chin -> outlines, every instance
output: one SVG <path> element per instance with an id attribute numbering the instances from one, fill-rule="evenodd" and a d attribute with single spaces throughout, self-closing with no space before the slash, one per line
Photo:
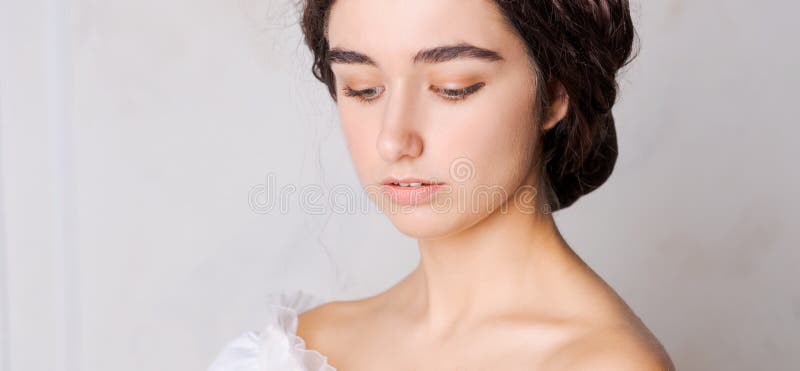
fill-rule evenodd
<path id="1" fill-rule="evenodd" d="M 479 215 L 474 215 L 454 210 L 443 211 L 432 208 L 429 204 L 424 204 L 412 209 L 400 209 L 399 207 L 392 211 L 388 209 L 383 211 L 397 229 L 402 233 L 410 237 L 418 239 L 436 239 L 443 238 L 462 231 L 477 223 L 480 219 Z"/>

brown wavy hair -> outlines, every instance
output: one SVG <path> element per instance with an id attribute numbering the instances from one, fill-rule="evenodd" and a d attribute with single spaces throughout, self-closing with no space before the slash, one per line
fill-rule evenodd
<path id="1" fill-rule="evenodd" d="M 549 130 L 542 129 L 541 162 L 547 189 L 547 200 L 551 212 L 571 206 L 577 199 L 601 186 L 611 176 L 618 154 L 618 148 L 612 106 L 616 103 L 618 89 L 617 72 L 636 57 L 633 46 L 638 37 L 633 25 L 627 0 L 493 0 L 510 27 L 526 44 L 530 61 L 537 79 L 537 100 L 533 103 L 538 117 L 545 117 L 551 99 L 547 87 L 554 79 L 563 85 L 569 98 L 568 112 L 562 120 Z M 313 54 L 312 74 L 326 85 L 333 100 L 337 99 L 335 78 L 327 59 L 329 48 L 327 37 L 327 22 L 334 0 L 300 0 L 301 26 L 305 42 Z"/>

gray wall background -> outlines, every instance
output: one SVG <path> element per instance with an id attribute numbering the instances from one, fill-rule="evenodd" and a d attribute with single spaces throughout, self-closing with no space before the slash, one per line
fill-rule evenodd
<path id="1" fill-rule="evenodd" d="M 310 72 L 310 62 L 287 0 L 104 0 L 0 0 L 0 370 L 203 370 L 226 341 L 246 330 L 261 327 L 266 293 L 299 287 L 329 298 L 356 298 L 381 291 L 405 275 L 418 261 L 415 241 L 398 233 L 385 217 L 373 212 L 347 215 L 324 208 L 320 214 L 303 211 L 294 195 L 286 212 L 255 212 L 249 197 L 272 177 L 276 186 L 360 187 L 337 125 L 335 107 Z M 556 216 L 560 228 L 579 254 L 610 282 L 664 343 L 680 370 L 794 370 L 800 362 L 800 304 L 798 236 L 800 174 L 797 169 L 799 124 L 796 114 L 800 60 L 795 22 L 800 5 L 779 1 L 647 0 L 632 3 L 642 43 L 639 58 L 623 75 L 616 113 L 621 156 L 609 183 Z"/>

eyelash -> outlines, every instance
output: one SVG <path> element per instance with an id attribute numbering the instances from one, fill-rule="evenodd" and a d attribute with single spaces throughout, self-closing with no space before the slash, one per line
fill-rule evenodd
<path id="1" fill-rule="evenodd" d="M 430 90 L 435 92 L 443 99 L 452 103 L 457 103 L 465 99 L 482 88 L 486 84 L 483 82 L 479 82 L 468 87 L 457 89 L 450 89 L 431 86 Z M 377 97 L 373 98 L 367 98 L 367 97 L 371 91 L 377 90 L 377 88 L 372 88 L 361 90 L 354 90 L 349 87 L 345 87 L 343 90 L 346 96 L 354 98 L 361 102 L 369 104 L 377 100 Z"/>

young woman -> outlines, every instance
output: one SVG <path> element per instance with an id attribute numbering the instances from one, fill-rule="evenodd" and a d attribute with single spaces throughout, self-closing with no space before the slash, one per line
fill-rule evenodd
<path id="1" fill-rule="evenodd" d="M 421 260 L 415 270 L 381 294 L 360 300 L 324 302 L 302 291 L 274 298 L 272 322 L 261 332 L 248 332 L 224 348 L 211 370 L 590 370 L 674 370 L 674 366 L 661 344 L 611 287 L 575 254 L 556 228 L 551 212 L 565 208 L 604 183 L 614 169 L 617 147 L 612 109 L 617 96 L 616 72 L 631 60 L 635 35 L 627 0 L 304 0 L 301 25 L 314 58 L 313 73 L 329 90 L 338 107 L 339 117 L 358 176 L 365 189 L 401 232 L 418 239 Z"/>

